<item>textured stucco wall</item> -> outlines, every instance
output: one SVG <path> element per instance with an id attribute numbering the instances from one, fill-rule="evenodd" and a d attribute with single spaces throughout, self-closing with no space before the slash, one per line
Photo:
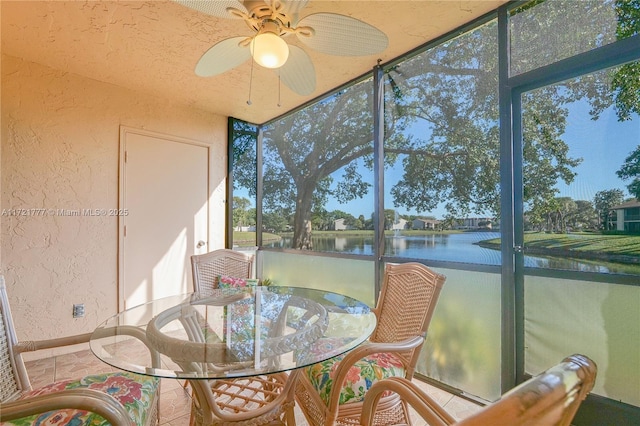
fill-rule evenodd
<path id="1" fill-rule="evenodd" d="M 0 212 L 3 206 L 1 193 L 2 171 L 2 145 L 1 141 L 5 140 L 5 131 L 2 125 L 2 115 L 0 112 Z M 2 256 L 1 231 L 3 228 L 3 219 L 1 214 L 0 216 L 0 273 L 2 273 Z M 0 107 L 1 105 L 2 81 L 0 77 Z M 0 50 L 0 71 L 2 68 L 2 57 L 3 57 L 1 49 Z M 0 24 L 2 21 L 2 7 L 0 7 Z"/>
<path id="2" fill-rule="evenodd" d="M 2 97 L 1 208 L 4 213 L 1 219 L 1 257 L 0 271 L 6 278 L 19 340 L 57 337 L 93 330 L 95 326 L 117 311 L 117 270 L 118 230 L 116 217 L 65 217 L 52 213 L 52 209 L 78 209 L 117 208 L 118 202 L 119 126 L 123 125 L 178 136 L 211 144 L 213 163 L 211 169 L 214 212 L 210 215 L 213 223 L 224 223 L 224 182 L 226 170 L 226 118 L 164 100 L 8 56 L 2 56 Z M 222 225 L 210 237 L 210 248 L 222 248 L 224 231 Z M 85 303 L 85 318 L 72 319 L 72 304 Z"/>

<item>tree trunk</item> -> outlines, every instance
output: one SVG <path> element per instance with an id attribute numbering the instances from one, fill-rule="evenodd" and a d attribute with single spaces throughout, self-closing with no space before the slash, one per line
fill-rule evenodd
<path id="1" fill-rule="evenodd" d="M 298 190 L 298 194 L 296 198 L 296 208 L 294 216 L 294 223 L 293 248 L 303 250 L 312 250 L 313 248 L 311 237 L 312 232 L 311 221 L 311 209 L 313 189 L 309 192 L 308 185 Z"/>

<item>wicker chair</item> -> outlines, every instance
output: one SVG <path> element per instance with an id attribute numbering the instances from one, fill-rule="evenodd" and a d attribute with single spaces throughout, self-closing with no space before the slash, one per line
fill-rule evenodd
<path id="1" fill-rule="evenodd" d="M 380 377 L 400 376 L 410 380 L 413 376 L 418 357 L 444 281 L 445 277 L 418 263 L 387 264 L 382 289 L 376 308 L 377 325 L 368 342 L 346 354 L 307 368 L 301 372 L 296 389 L 296 399 L 310 425 L 358 425 L 367 388 Z M 407 422 L 408 413 L 398 394 L 382 397 L 375 414 L 375 425 Z"/>
<path id="2" fill-rule="evenodd" d="M 259 424 L 275 422 L 276 423 L 295 424 L 294 407 L 294 390 L 296 373 L 281 373 L 254 377 L 219 380 L 193 380 L 189 382 L 195 394 L 191 414 L 191 424 L 204 425 L 221 423 L 230 424 L 236 423 Z M 194 289 L 199 292 L 205 292 L 219 287 L 218 279 L 222 276 L 238 278 L 252 278 L 254 256 L 228 249 L 220 249 L 208 253 L 191 257 Z M 193 335 L 200 340 L 205 339 L 194 330 Z"/>
<path id="3" fill-rule="evenodd" d="M 159 379 L 122 372 L 92 375 L 75 380 L 66 380 L 53 383 L 37 389 L 32 389 L 22 356 L 24 352 L 89 342 L 91 334 L 87 334 L 46 340 L 18 342 L 12 320 L 4 278 L 0 277 L 0 422 L 17 425 L 47 424 L 55 419 L 55 425 L 77 424 L 88 425 L 152 425 L 158 422 Z M 117 387 L 121 392 L 114 392 Z"/>
<path id="4" fill-rule="evenodd" d="M 365 399 L 362 418 L 362 426 L 372 426 L 374 422 L 371 413 L 375 408 L 381 395 L 391 392 L 398 395 L 416 411 L 429 425 L 436 426 L 452 425 L 461 426 L 484 426 L 488 425 L 521 426 L 529 425 L 562 426 L 569 426 L 581 403 L 593 388 L 597 370 L 595 363 L 584 355 L 574 355 L 564 359 L 562 363 L 525 382 L 503 395 L 501 399 L 462 421 L 457 422 L 439 405 L 414 383 L 402 378 L 390 378 L 379 381 L 371 387 Z"/>
<path id="5" fill-rule="evenodd" d="M 252 278 L 253 255 L 251 255 L 228 249 L 219 249 L 204 254 L 191 256 L 191 260 L 194 288 L 198 292 L 212 289 L 218 287 L 217 282 L 219 276 L 223 275 L 241 278 Z"/>

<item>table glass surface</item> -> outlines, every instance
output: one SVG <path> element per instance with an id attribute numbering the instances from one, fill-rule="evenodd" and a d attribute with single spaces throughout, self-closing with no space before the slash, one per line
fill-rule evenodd
<path id="1" fill-rule="evenodd" d="M 101 360 L 119 369 L 141 374 L 170 378 L 203 379 L 253 376 L 291 370 L 320 362 L 349 351 L 363 342 L 369 337 L 376 325 L 375 315 L 365 303 L 344 295 L 326 291 L 293 287 L 251 287 L 218 289 L 204 293 L 192 293 L 162 298 L 124 311 L 112 317 L 95 329 L 90 341 L 91 350 Z"/>

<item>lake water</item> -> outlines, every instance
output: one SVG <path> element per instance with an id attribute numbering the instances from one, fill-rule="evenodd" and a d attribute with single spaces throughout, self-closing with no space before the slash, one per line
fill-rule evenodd
<path id="1" fill-rule="evenodd" d="M 501 265 L 501 255 L 499 251 L 481 247 L 474 243 L 500 237 L 499 232 L 466 232 L 455 234 L 436 234 L 417 236 L 389 236 L 385 238 L 385 255 L 421 259 L 495 265 Z M 638 266 L 562 258 L 525 256 L 525 266 L 536 268 L 574 270 L 589 272 L 635 274 L 639 273 Z M 373 255 L 373 236 L 312 236 L 314 251 L 369 255 Z M 291 237 L 283 237 L 280 241 L 265 246 L 269 247 L 291 248 Z"/>

